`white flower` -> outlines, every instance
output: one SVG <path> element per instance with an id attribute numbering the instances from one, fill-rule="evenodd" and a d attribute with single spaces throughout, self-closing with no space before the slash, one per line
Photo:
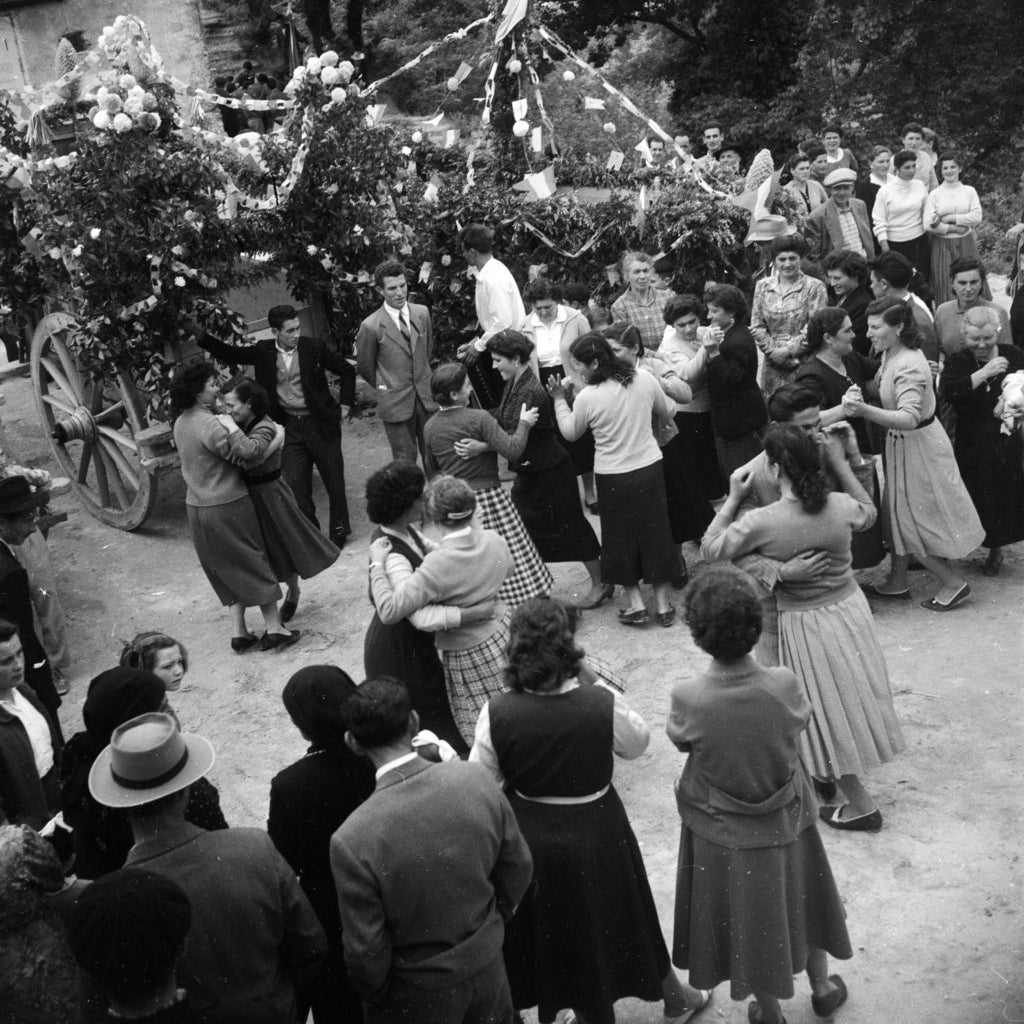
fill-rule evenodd
<path id="1" fill-rule="evenodd" d="M 452 259 L 450 255 L 444 254 L 441 258 L 441 264 L 446 267 L 451 265 Z"/>
<path id="2" fill-rule="evenodd" d="M 347 94 L 345 89 L 339 86 L 333 89 L 330 94 L 331 101 L 338 106 L 343 103 L 347 97 Z"/>
<path id="3" fill-rule="evenodd" d="M 294 69 L 292 78 L 297 81 L 302 81 L 306 77 L 307 73 L 306 67 L 300 65 Z"/>
<path id="4" fill-rule="evenodd" d="M 117 82 L 122 89 L 129 90 L 137 85 L 136 79 L 130 74 L 122 74 Z"/>
<path id="5" fill-rule="evenodd" d="M 80 243 L 72 249 L 72 256 L 77 258 L 81 256 L 83 252 L 83 247 Z"/>
<path id="6" fill-rule="evenodd" d="M 447 79 L 447 87 L 449 91 L 454 92 L 458 90 L 460 85 L 459 79 L 453 76 Z"/>
<path id="7" fill-rule="evenodd" d="M 317 56 L 311 56 L 306 63 L 307 72 L 310 74 L 319 74 L 322 68 L 322 62 Z"/>
<path id="8" fill-rule="evenodd" d="M 99 239 L 102 233 L 101 229 L 97 227 L 94 227 L 90 230 L 89 235 L 92 240 L 96 240 Z"/>
<path id="9" fill-rule="evenodd" d="M 124 133 L 132 129 L 133 125 L 132 119 L 127 115 L 123 113 L 117 113 L 112 122 L 114 130 L 120 133 Z"/>
<path id="10" fill-rule="evenodd" d="M 522 69 L 522 62 L 516 58 L 513 58 L 507 62 L 507 68 L 510 73 L 514 75 L 519 73 Z"/>
<path id="11" fill-rule="evenodd" d="M 113 94 L 107 94 L 99 105 L 110 114 L 115 114 L 123 109 L 123 102 L 119 95 Z"/>
<path id="12" fill-rule="evenodd" d="M 320 60 L 322 65 L 330 67 L 336 67 L 339 62 L 339 56 L 337 52 L 332 50 L 329 50 L 320 55 Z"/>
<path id="13" fill-rule="evenodd" d="M 143 108 L 141 100 L 130 96 L 124 103 L 124 112 L 129 115 L 135 115 L 143 112 Z"/>
<path id="14" fill-rule="evenodd" d="M 184 277 L 179 275 L 174 278 L 174 285 L 180 288 L 185 287 L 186 281 Z"/>
<path id="15" fill-rule="evenodd" d="M 572 82 L 576 77 L 573 71 L 569 70 L 564 71 L 562 76 L 564 81 L 568 82 Z"/>
<path id="16" fill-rule="evenodd" d="M 284 94 L 289 96 L 293 94 L 299 84 L 297 80 L 293 78 L 286 83 L 283 89 Z"/>
<path id="17" fill-rule="evenodd" d="M 342 61 L 337 65 L 337 69 L 342 77 L 342 81 L 347 84 L 350 80 L 355 72 L 355 67 L 350 61 Z"/>
<path id="18" fill-rule="evenodd" d="M 513 135 L 518 138 L 523 138 L 530 132 L 530 123 L 524 120 L 517 120 L 512 126 Z"/>
<path id="19" fill-rule="evenodd" d="M 103 100 L 109 95 L 109 89 L 105 86 L 100 86 L 96 93 L 96 100 L 98 104 L 102 105 Z"/>
<path id="20" fill-rule="evenodd" d="M 180 245 L 174 245 L 171 250 L 172 254 L 181 258 L 184 254 L 184 248 Z"/>
<path id="21" fill-rule="evenodd" d="M 340 74 L 335 67 L 327 66 L 322 69 L 320 73 L 320 79 L 324 86 L 334 86 L 341 78 Z"/>
<path id="22" fill-rule="evenodd" d="M 94 116 L 93 121 L 94 126 L 100 130 L 106 130 L 111 127 L 111 123 L 109 115 L 106 111 L 101 110 Z"/>
<path id="23" fill-rule="evenodd" d="M 319 251 L 316 245 L 311 244 L 307 246 L 307 253 L 311 256 L 315 255 Z"/>
<path id="24" fill-rule="evenodd" d="M 414 144 L 418 144 L 422 142 L 423 138 L 422 132 L 418 131 L 412 132 L 411 140 Z"/>
<path id="25" fill-rule="evenodd" d="M 56 260 L 61 258 L 61 251 L 59 247 L 53 247 L 47 251 L 50 258 Z"/>
<path id="26" fill-rule="evenodd" d="M 157 100 L 154 94 L 150 92 L 144 92 L 143 97 L 143 106 L 146 111 L 155 111 L 158 105 Z"/>
<path id="27" fill-rule="evenodd" d="M 604 131 L 609 134 L 615 134 L 616 130 L 616 125 L 612 122 L 606 122 L 603 126 Z"/>
<path id="28" fill-rule="evenodd" d="M 136 84 L 128 89 L 128 96 L 137 97 L 141 99 L 150 94 L 147 94 L 145 89 L 140 84 Z"/>

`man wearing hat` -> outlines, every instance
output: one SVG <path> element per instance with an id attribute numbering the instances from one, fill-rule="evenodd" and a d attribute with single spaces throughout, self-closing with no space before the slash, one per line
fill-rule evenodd
<path id="1" fill-rule="evenodd" d="M 817 274 L 821 275 L 821 261 L 833 251 L 842 250 L 852 251 L 870 260 L 874 256 L 875 246 L 870 217 L 865 204 L 853 196 L 857 173 L 847 168 L 839 168 L 829 173 L 823 183 L 829 194 L 828 201 L 813 211 L 807 219 L 804 232 L 808 247 L 807 259 L 817 268 Z"/>
<path id="2" fill-rule="evenodd" d="M 18 630 L 25 658 L 25 683 L 33 689 L 40 702 L 57 723 L 57 710 L 62 702 L 56 690 L 44 648 L 35 630 L 29 576 L 14 551 L 25 543 L 36 528 L 38 509 L 46 503 L 48 495 L 43 488 L 33 488 L 25 476 L 13 475 L 0 479 L 0 617 L 10 621 Z"/>
<path id="3" fill-rule="evenodd" d="M 111 743 L 97 758 L 89 774 L 89 792 L 103 806 L 126 809 L 135 841 L 125 867 L 140 866 L 175 882 L 187 893 L 194 915 L 178 973 L 186 988 L 200 998 L 232 1010 L 232 1018 L 256 1024 L 293 1024 L 296 1016 L 296 991 L 315 982 L 327 949 L 324 934 L 293 873 L 262 829 L 235 829 L 207 832 L 184 820 L 190 784 L 207 774 L 214 762 L 214 748 L 201 736 L 181 733 L 171 715 L 150 712 L 130 720 L 112 732 Z"/>

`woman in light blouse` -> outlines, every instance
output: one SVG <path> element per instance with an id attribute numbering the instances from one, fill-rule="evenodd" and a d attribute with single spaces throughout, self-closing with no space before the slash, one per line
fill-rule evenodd
<path id="1" fill-rule="evenodd" d="M 872 211 L 874 234 L 883 252 L 891 250 L 902 253 L 924 278 L 930 275 L 931 268 L 924 215 L 928 194 L 927 187 L 916 177 L 917 155 L 913 150 L 903 150 L 897 153 L 893 161 L 896 175 L 879 188 Z"/>
<path id="2" fill-rule="evenodd" d="M 931 283 L 936 305 L 955 298 L 952 289 L 950 270 L 951 264 L 959 257 L 979 258 L 976 230 L 984 218 L 977 190 L 960 182 L 961 162 L 955 153 L 943 153 L 939 160 L 939 169 L 943 182 L 927 196 L 924 213 L 924 225 L 931 238 Z M 983 277 L 982 298 L 991 301 L 991 293 Z"/>

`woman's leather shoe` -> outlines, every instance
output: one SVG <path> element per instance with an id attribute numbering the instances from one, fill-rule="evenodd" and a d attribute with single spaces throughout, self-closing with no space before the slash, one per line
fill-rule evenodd
<path id="1" fill-rule="evenodd" d="M 846 986 L 841 977 L 837 974 L 827 978 L 836 988 L 825 996 L 819 997 L 812 995 L 811 999 L 813 1012 L 820 1017 L 829 1017 L 846 1002 L 848 994 Z"/>
<path id="2" fill-rule="evenodd" d="M 842 807 L 831 806 L 820 808 L 819 815 L 822 821 L 831 828 L 839 830 L 877 832 L 882 829 L 882 815 L 877 808 L 870 813 L 853 818 L 847 819 L 838 817 Z"/>
<path id="3" fill-rule="evenodd" d="M 259 650 L 262 652 L 275 650 L 290 646 L 297 642 L 301 634 L 300 630 L 295 630 L 288 633 L 265 633 L 259 642 Z"/>
<path id="4" fill-rule="evenodd" d="M 234 652 L 238 654 L 244 653 L 256 647 L 261 641 L 256 635 L 250 633 L 243 637 L 233 637 L 231 640 L 231 647 Z"/>
<path id="5" fill-rule="evenodd" d="M 590 600 L 586 600 L 576 603 L 576 607 L 581 610 L 589 610 L 598 608 L 608 600 L 614 596 L 615 589 L 614 585 L 609 584 L 603 586 L 599 592 L 597 597 Z"/>
<path id="6" fill-rule="evenodd" d="M 650 618 L 648 610 L 645 607 L 640 609 L 630 610 L 620 609 L 618 616 L 621 623 L 626 625 L 635 626 L 646 625 Z"/>

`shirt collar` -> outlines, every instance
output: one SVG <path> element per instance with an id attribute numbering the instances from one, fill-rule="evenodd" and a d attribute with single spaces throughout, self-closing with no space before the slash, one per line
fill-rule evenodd
<path id="1" fill-rule="evenodd" d="M 379 767 L 375 773 L 375 777 L 378 781 L 386 774 L 394 769 L 415 759 L 419 756 L 414 750 L 412 752 L 392 760 Z"/>
<path id="2" fill-rule="evenodd" d="M 288 359 L 297 353 L 297 347 L 290 349 L 283 348 L 279 343 L 275 341 L 275 346 L 278 353 Z"/>

